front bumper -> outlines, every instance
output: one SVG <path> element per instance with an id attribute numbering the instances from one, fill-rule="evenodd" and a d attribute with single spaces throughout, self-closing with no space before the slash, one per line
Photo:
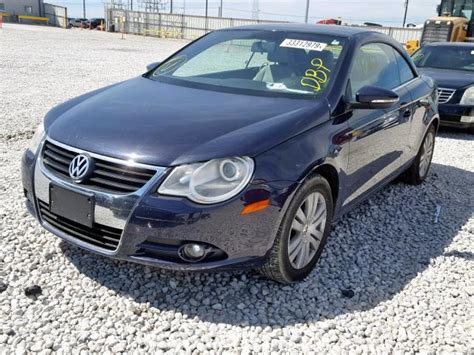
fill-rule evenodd
<path id="1" fill-rule="evenodd" d="M 464 128 L 474 128 L 474 107 L 472 106 L 456 104 L 439 104 L 439 112 L 441 120 L 441 125 L 444 126 Z"/>
<path id="2" fill-rule="evenodd" d="M 49 187 L 51 183 L 78 192 L 92 192 L 76 184 L 62 180 L 49 171 L 42 163 L 41 155 L 42 145 L 36 158 L 29 149 L 24 153 L 22 161 L 22 179 L 28 209 L 44 228 L 68 242 L 95 253 L 113 258 L 178 270 L 200 270 L 245 268 L 258 266 L 263 263 L 273 243 L 287 200 L 298 186 L 294 182 L 253 183 L 237 197 L 227 202 L 211 206 L 198 205 L 186 199 L 163 196 L 156 194 L 157 188 L 166 174 L 166 169 L 159 169 L 154 177 L 141 189 L 131 194 L 119 195 L 94 191 L 95 205 L 93 230 L 78 225 L 59 216 L 52 215 L 49 209 Z M 186 262 L 179 257 L 179 246 L 191 242 L 201 243 L 218 252 L 198 263 Z M 105 247 L 90 242 L 85 238 L 95 235 L 95 230 L 111 230 L 112 235 L 117 235 L 117 244 L 115 248 L 109 246 Z M 268 198 L 271 200 L 270 206 L 262 212 L 241 216 L 241 211 L 247 204 Z M 76 237 L 76 232 L 85 236 L 80 238 Z"/>

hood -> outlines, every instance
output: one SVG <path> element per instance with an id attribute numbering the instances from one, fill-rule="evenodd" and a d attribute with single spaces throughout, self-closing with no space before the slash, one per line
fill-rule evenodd
<path id="1" fill-rule="evenodd" d="M 434 79 L 439 87 L 446 88 L 460 89 L 470 85 L 474 85 L 474 72 L 465 71 L 461 70 L 441 69 L 431 68 L 418 68 L 419 72 Z"/>
<path id="2" fill-rule="evenodd" d="M 254 156 L 330 118 L 326 100 L 309 100 L 242 95 L 197 89 L 162 83 L 140 77 L 89 93 L 58 106 L 49 112 L 45 119 L 45 129 L 49 137 L 61 143 L 103 155 L 152 165 L 171 166 L 229 156 Z"/>

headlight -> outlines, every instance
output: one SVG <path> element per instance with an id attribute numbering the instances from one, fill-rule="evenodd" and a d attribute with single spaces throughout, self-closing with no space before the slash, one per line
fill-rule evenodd
<path id="1" fill-rule="evenodd" d="M 44 136 L 44 125 L 42 121 L 39 126 L 37 128 L 34 134 L 29 143 L 29 149 L 34 153 L 32 154 L 36 154 L 38 147 L 42 140 Z"/>
<path id="2" fill-rule="evenodd" d="M 179 166 L 175 168 L 158 189 L 158 193 L 165 195 L 180 196 L 186 197 L 195 202 L 205 204 L 212 204 L 225 201 L 235 196 L 243 190 L 249 182 L 253 174 L 254 168 L 254 163 L 252 159 L 247 157 L 231 157 L 233 158 L 216 159 L 203 163 Z"/>
<path id="3" fill-rule="evenodd" d="M 460 102 L 461 105 L 474 105 L 474 86 L 472 86 L 467 89 L 466 89 Z"/>

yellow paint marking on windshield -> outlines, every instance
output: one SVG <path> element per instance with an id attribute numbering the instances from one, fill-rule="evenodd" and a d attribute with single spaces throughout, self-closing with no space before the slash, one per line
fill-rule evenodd
<path id="1" fill-rule="evenodd" d="M 321 58 L 314 58 L 311 62 L 312 68 L 307 69 L 304 76 L 300 82 L 301 86 L 306 87 L 310 87 L 316 92 L 321 91 L 322 85 L 326 84 L 329 78 L 328 74 L 332 71 L 327 68 Z"/>

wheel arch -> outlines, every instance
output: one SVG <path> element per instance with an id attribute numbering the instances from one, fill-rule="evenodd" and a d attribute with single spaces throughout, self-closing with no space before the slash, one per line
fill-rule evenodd
<path id="1" fill-rule="evenodd" d="M 430 123 L 427 128 L 427 130 L 432 123 L 435 127 L 436 134 L 438 132 L 440 125 L 440 119 L 439 115 L 434 115 Z"/>
<path id="2" fill-rule="evenodd" d="M 330 185 L 334 209 L 337 203 L 339 196 L 339 190 L 340 182 L 338 170 L 332 165 L 328 163 L 324 163 L 317 166 L 312 169 L 312 171 L 301 181 L 304 181 L 316 175 L 319 175 L 326 179 Z"/>

